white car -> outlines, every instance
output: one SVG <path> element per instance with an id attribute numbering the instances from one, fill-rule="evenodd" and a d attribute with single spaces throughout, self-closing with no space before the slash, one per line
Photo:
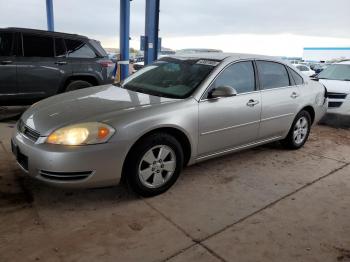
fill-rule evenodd
<path id="1" fill-rule="evenodd" d="M 305 75 L 310 77 L 311 76 L 315 74 L 315 71 L 314 71 L 309 67 L 305 65 L 301 64 L 298 64 L 294 65 L 294 66 Z"/>
<path id="2" fill-rule="evenodd" d="M 329 103 L 328 108 L 328 113 L 335 113 L 345 115 L 350 115 L 350 61 L 345 61 L 343 62 L 335 63 L 331 65 L 322 71 L 317 77 L 322 84 L 327 88 L 328 92 Z"/>

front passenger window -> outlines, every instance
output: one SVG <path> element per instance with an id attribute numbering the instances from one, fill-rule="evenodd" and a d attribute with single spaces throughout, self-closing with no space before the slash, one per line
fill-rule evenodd
<path id="1" fill-rule="evenodd" d="M 255 82 L 254 69 L 253 65 L 251 61 L 246 61 L 244 62 L 239 62 L 231 65 L 224 70 L 217 78 L 214 83 L 214 88 L 221 86 L 230 86 L 236 89 L 237 93 L 245 93 L 255 91 Z"/>

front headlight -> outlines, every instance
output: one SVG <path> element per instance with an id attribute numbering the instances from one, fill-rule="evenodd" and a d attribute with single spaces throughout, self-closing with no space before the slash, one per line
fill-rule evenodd
<path id="1" fill-rule="evenodd" d="M 62 128 L 58 129 L 49 135 L 46 140 L 46 143 L 52 144 L 71 145 L 77 145 L 96 144 L 103 143 L 109 140 L 110 137 L 114 134 L 115 130 L 107 124 L 96 122 L 87 122 L 89 123 L 84 123 L 67 126 Z"/>

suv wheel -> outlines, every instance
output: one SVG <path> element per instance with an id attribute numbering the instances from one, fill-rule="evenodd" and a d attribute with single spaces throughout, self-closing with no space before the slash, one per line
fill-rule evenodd
<path id="1" fill-rule="evenodd" d="M 302 110 L 304 111 L 299 112 L 296 117 L 289 132 L 287 136 L 283 141 L 282 139 L 282 143 L 286 148 L 293 149 L 298 149 L 302 147 L 304 145 L 308 138 L 310 132 L 311 124 L 311 119 L 310 114 L 306 111 Z"/>
<path id="2" fill-rule="evenodd" d="M 70 82 L 66 88 L 65 91 L 66 92 L 72 91 L 84 88 L 91 87 L 92 85 L 92 84 L 86 81 L 80 80 L 77 80 Z"/>
<path id="3" fill-rule="evenodd" d="M 157 195 L 167 191 L 176 181 L 179 176 L 183 166 L 184 157 L 182 148 L 179 142 L 172 136 L 165 133 L 157 133 L 149 136 L 140 141 L 131 151 L 125 163 L 124 176 L 131 189 L 138 194 L 147 197 Z"/>

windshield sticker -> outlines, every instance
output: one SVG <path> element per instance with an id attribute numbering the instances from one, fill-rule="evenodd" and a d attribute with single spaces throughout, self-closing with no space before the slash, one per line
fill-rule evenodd
<path id="1" fill-rule="evenodd" d="M 201 59 L 203 60 L 198 60 L 196 64 L 205 65 L 213 66 L 217 66 L 219 63 L 219 62 L 211 60 L 205 60 Z"/>

